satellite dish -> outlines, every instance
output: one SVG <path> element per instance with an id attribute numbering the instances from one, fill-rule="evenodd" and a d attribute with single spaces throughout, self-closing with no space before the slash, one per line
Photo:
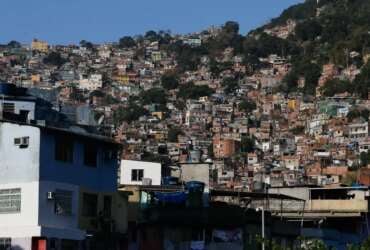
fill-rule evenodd
<path id="1" fill-rule="evenodd" d="M 105 116 L 103 114 L 98 120 L 98 125 L 100 125 L 104 120 Z"/>

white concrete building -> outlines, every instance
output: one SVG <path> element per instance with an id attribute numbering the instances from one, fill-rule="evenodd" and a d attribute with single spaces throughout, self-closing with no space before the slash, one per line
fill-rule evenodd
<path id="1" fill-rule="evenodd" d="M 159 163 L 139 161 L 126 160 L 122 160 L 120 168 L 120 177 L 119 184 L 124 185 L 161 185 L 161 179 L 162 175 L 161 164 Z"/>
<path id="2" fill-rule="evenodd" d="M 31 98 L 11 98 L 7 97 L 3 98 L 2 99 L 0 95 L 0 109 L 1 113 L 6 112 L 18 115 L 20 115 L 24 116 L 26 120 L 34 120 L 35 118 L 35 112 L 36 106 L 35 102 L 36 101 Z"/>
<path id="3" fill-rule="evenodd" d="M 348 125 L 348 137 L 352 139 L 366 138 L 368 135 L 368 122 L 361 118 L 360 118 L 353 121 L 349 124 Z"/>
<path id="4" fill-rule="evenodd" d="M 88 77 L 83 76 L 85 75 L 80 75 L 79 86 L 80 89 L 85 89 L 91 91 L 95 90 L 99 88 L 102 88 L 103 85 L 102 76 L 101 74 L 92 74 Z"/>
<path id="5" fill-rule="evenodd" d="M 36 107 L 36 98 L 31 96 L 27 96 L 24 89 L 20 88 L 16 88 L 16 86 L 12 84 L 0 83 L 0 118 L 8 119 L 8 116 L 16 116 L 25 122 L 35 119 Z"/>
<path id="6" fill-rule="evenodd" d="M 22 125 L 12 122 L 5 122 L 0 120 L 0 249 L 20 249 L 24 250 L 39 249 L 79 249 L 81 241 L 85 239 L 87 230 L 93 230 L 84 224 L 85 219 L 90 220 L 97 216 L 99 208 L 99 194 L 104 192 L 104 197 L 110 197 L 110 205 L 104 203 L 103 211 L 113 211 L 114 194 L 117 190 L 116 175 L 117 160 L 113 157 L 109 158 L 108 152 L 113 152 L 115 144 L 102 139 L 87 135 L 77 134 L 67 130 L 30 125 Z"/>

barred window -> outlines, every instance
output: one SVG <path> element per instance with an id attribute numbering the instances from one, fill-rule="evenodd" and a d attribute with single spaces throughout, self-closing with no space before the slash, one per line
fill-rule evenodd
<path id="1" fill-rule="evenodd" d="M 54 195 L 55 195 L 55 203 L 54 211 L 55 209 L 55 214 L 60 215 L 72 215 L 72 191 L 60 190 L 56 190 Z"/>
<path id="2" fill-rule="evenodd" d="M 131 172 L 131 181 L 142 181 L 144 174 L 144 170 L 142 169 L 132 169 Z"/>
<path id="3" fill-rule="evenodd" d="M 16 213 L 21 211 L 21 191 L 20 187 L 15 189 L 4 189 L 0 190 L 0 213 Z"/>
<path id="4" fill-rule="evenodd" d="M 13 103 L 5 103 L 7 102 L 3 103 L 3 112 L 14 113 L 15 113 L 15 104 Z"/>
<path id="5" fill-rule="evenodd" d="M 11 238 L 0 238 L 0 250 L 7 250 L 11 249 Z"/>

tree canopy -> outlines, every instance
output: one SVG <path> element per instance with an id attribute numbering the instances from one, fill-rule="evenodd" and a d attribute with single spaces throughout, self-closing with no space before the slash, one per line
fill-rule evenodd
<path id="1" fill-rule="evenodd" d="M 197 99 L 204 96 L 210 96 L 213 92 L 212 88 L 211 90 L 207 85 L 199 85 L 201 86 L 196 85 L 195 86 L 193 82 L 188 82 L 188 83 L 181 85 L 180 84 L 178 96 L 181 98 L 186 99 Z"/>
<path id="2" fill-rule="evenodd" d="M 176 74 L 171 72 L 172 73 L 167 73 L 163 75 L 162 74 L 161 81 L 162 87 L 168 90 L 175 89 L 177 88 L 179 84 L 179 80 L 177 75 Z"/>
<path id="3" fill-rule="evenodd" d="M 143 105 L 156 104 L 160 104 L 165 105 L 167 102 L 167 97 L 165 92 L 164 89 L 160 88 L 153 88 L 148 90 L 140 92 L 140 98 Z"/>
<path id="4" fill-rule="evenodd" d="M 58 67 L 64 64 L 67 60 L 63 58 L 59 52 L 56 52 L 54 51 L 50 53 L 43 59 L 43 62 L 46 64 L 57 66 L 59 66 Z"/>
<path id="5" fill-rule="evenodd" d="M 239 85 L 238 80 L 232 77 L 228 77 L 222 80 L 221 84 L 224 88 L 225 93 L 230 94 L 235 92 L 239 87 Z"/>
<path id="6" fill-rule="evenodd" d="M 132 37 L 128 36 L 125 36 L 119 39 L 119 44 L 118 44 L 120 48 L 131 48 L 136 46 L 136 42 Z"/>

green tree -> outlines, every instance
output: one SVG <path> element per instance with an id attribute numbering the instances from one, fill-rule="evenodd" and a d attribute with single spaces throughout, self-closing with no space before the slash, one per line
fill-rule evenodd
<path id="1" fill-rule="evenodd" d="M 245 100 L 242 101 L 239 105 L 240 110 L 241 110 L 248 114 L 252 112 L 252 111 L 256 109 L 256 103 L 250 100 L 245 99 Z"/>
<path id="2" fill-rule="evenodd" d="M 14 40 L 10 41 L 7 45 L 8 47 L 13 48 L 20 48 L 21 46 L 21 44 L 17 41 Z"/>
<path id="3" fill-rule="evenodd" d="M 348 120 L 351 122 L 355 119 L 361 117 L 365 120 L 368 121 L 369 121 L 369 119 L 370 111 L 367 109 L 354 109 L 350 111 L 349 112 L 347 115 Z"/>
<path id="4" fill-rule="evenodd" d="M 349 81 L 347 80 L 332 79 L 332 80 L 327 81 L 323 87 L 322 88 L 323 94 L 324 96 L 328 96 L 330 97 L 335 95 L 336 94 L 347 92 L 352 92 L 353 87 Z"/>
<path id="5" fill-rule="evenodd" d="M 370 153 L 362 152 L 360 155 L 360 165 L 363 166 L 367 166 L 370 162 Z"/>
<path id="6" fill-rule="evenodd" d="M 152 30 L 151 30 L 147 32 L 146 31 L 145 38 L 147 39 L 151 41 L 151 42 L 158 41 L 159 41 L 161 37 L 159 36 L 161 35 L 157 34 L 158 33 Z"/>
<path id="7" fill-rule="evenodd" d="M 298 85 L 299 75 L 295 70 L 291 70 L 284 78 L 282 82 L 283 82 L 283 91 L 288 93 L 291 92 L 295 92 L 297 89 Z"/>
<path id="8" fill-rule="evenodd" d="M 214 91 L 211 89 L 206 85 L 199 85 L 201 86 L 196 85 L 195 86 L 193 82 L 188 82 L 188 83 L 180 85 L 179 89 L 178 96 L 179 97 L 186 100 L 187 99 L 197 99 L 204 96 L 210 96 Z"/>
<path id="9" fill-rule="evenodd" d="M 167 98 L 166 94 L 164 90 L 160 88 L 153 88 L 148 90 L 140 92 L 140 98 L 143 105 L 154 104 L 161 104 L 165 105 L 167 102 Z"/>
<path id="10" fill-rule="evenodd" d="M 321 68 L 320 66 L 314 63 L 307 63 L 302 66 L 303 74 L 305 79 L 305 83 L 304 92 L 307 94 L 314 94 L 315 92 L 316 87 L 318 83 L 319 77 L 320 79 L 322 69 Z"/>
<path id="11" fill-rule="evenodd" d="M 355 93 L 356 93 L 362 98 L 366 99 L 368 98 L 368 94 L 370 87 L 370 62 L 363 66 L 362 70 L 361 68 L 361 73 L 357 75 L 354 81 L 355 87 Z"/>
<path id="12" fill-rule="evenodd" d="M 124 122 L 124 121 L 130 123 L 137 120 L 142 116 L 147 114 L 147 111 L 142 107 L 134 102 L 130 101 L 128 105 L 129 106 L 121 106 L 116 110 L 113 113 L 113 121 L 116 126 L 118 126 Z"/>
<path id="13" fill-rule="evenodd" d="M 93 43 L 90 42 L 85 40 L 81 40 L 80 42 L 80 46 L 83 47 L 87 48 L 88 49 L 93 49 L 94 47 Z"/>
<path id="14" fill-rule="evenodd" d="M 178 142 L 178 137 L 179 135 L 183 135 L 184 134 L 182 130 L 178 127 L 174 126 L 170 128 L 168 132 L 168 141 L 171 142 Z"/>
<path id="15" fill-rule="evenodd" d="M 299 39 L 303 41 L 310 40 L 314 40 L 317 36 L 321 35 L 322 29 L 321 25 L 320 24 L 317 20 L 313 19 L 311 21 L 311 19 L 304 22 L 298 24 L 295 29 L 295 34 L 297 37 Z"/>
<path id="16" fill-rule="evenodd" d="M 119 44 L 118 44 L 120 48 L 131 48 L 136 46 L 136 43 L 134 39 L 130 36 L 125 36 L 119 39 Z"/>
<path id="17" fill-rule="evenodd" d="M 221 84 L 224 88 L 225 93 L 228 94 L 234 93 L 239 87 L 238 80 L 232 77 L 228 77 L 222 80 Z"/>
<path id="18" fill-rule="evenodd" d="M 177 75 L 173 73 L 168 73 L 163 75 L 162 74 L 161 81 L 162 87 L 168 90 L 175 89 L 177 88 L 179 84 L 179 80 Z"/>
<path id="19" fill-rule="evenodd" d="M 59 67 L 64 64 L 67 60 L 63 58 L 59 52 L 54 52 L 54 51 L 50 53 L 43 59 L 43 62 L 46 64 L 57 66 Z"/>
<path id="20" fill-rule="evenodd" d="M 253 152 L 255 148 L 255 140 L 251 137 L 243 136 L 241 139 L 241 146 L 240 148 L 242 153 L 246 153 Z"/>

